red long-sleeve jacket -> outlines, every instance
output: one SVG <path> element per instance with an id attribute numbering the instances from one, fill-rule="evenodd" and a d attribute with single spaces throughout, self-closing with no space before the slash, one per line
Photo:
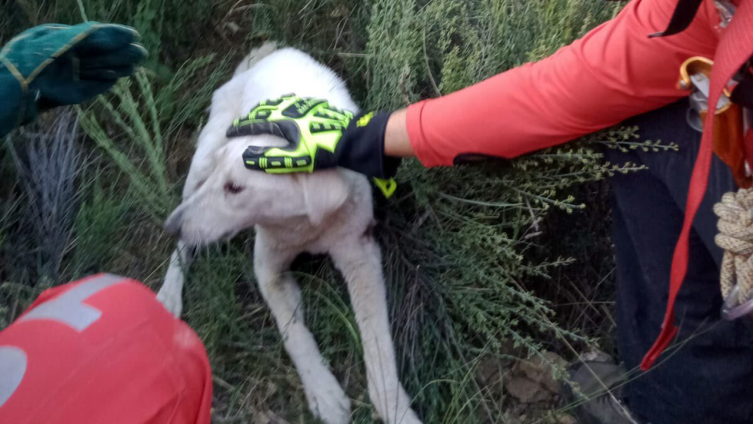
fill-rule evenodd
<path id="1" fill-rule="evenodd" d="M 648 38 L 649 34 L 663 31 L 669 22 L 678 0 L 634 0 L 629 3 L 616 18 L 596 28 L 583 37 L 543 60 L 515 68 L 467 88 L 440 98 L 420 102 L 408 108 L 407 127 L 412 148 L 425 166 L 451 165 L 455 157 L 462 154 L 480 154 L 509 158 L 569 141 L 581 136 L 616 124 L 627 118 L 667 105 L 688 94 L 675 88 L 681 64 L 690 57 L 698 55 L 713 58 L 721 31 L 719 14 L 713 0 L 705 0 L 690 27 L 677 35 L 661 38 Z"/>
<path id="2" fill-rule="evenodd" d="M 661 107 L 688 94 L 675 88 L 681 64 L 693 55 L 714 58 L 715 64 L 711 77 L 709 104 L 714 104 L 723 87 L 753 53 L 753 0 L 732 0 L 738 8 L 729 27 L 723 29 L 715 0 L 704 0 L 691 25 L 679 34 L 660 38 L 647 37 L 667 28 L 678 0 L 632 0 L 616 18 L 594 29 L 585 36 L 546 59 L 516 68 L 468 88 L 438 99 L 424 101 L 408 107 L 407 128 L 412 148 L 425 166 L 449 165 L 462 154 L 476 154 L 509 158 L 562 143 L 618 123 L 627 118 Z M 704 124 L 705 130 L 691 180 L 683 226 L 674 254 L 670 277 L 668 306 L 659 338 L 645 357 L 641 368 L 646 371 L 676 335 L 678 329 L 673 325 L 674 302 L 684 279 L 688 262 L 688 239 L 693 219 L 705 192 L 712 151 L 713 115 L 709 115 Z M 747 155 L 753 148 L 753 132 L 749 131 L 745 142 Z"/>

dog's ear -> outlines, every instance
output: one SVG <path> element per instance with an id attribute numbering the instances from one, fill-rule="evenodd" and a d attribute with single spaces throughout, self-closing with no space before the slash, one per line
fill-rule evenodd
<path id="1" fill-rule="evenodd" d="M 306 210 L 310 222 L 315 225 L 319 225 L 328 215 L 340 208 L 345 201 L 348 195 L 348 187 L 346 182 L 338 171 L 334 170 L 328 170 L 324 171 L 320 171 L 310 174 L 300 174 L 298 175 L 302 188 Z"/>

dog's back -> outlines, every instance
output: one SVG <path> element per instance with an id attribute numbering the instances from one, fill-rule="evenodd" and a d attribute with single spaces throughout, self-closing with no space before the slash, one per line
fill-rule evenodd
<path id="1" fill-rule="evenodd" d="M 245 113 L 259 102 L 268 99 L 279 97 L 286 94 L 294 93 L 301 97 L 310 97 L 327 99 L 335 107 L 357 112 L 358 108 L 351 98 L 342 80 L 330 69 L 317 62 L 310 56 L 296 49 L 286 48 L 272 51 L 265 45 L 257 50 L 257 55 L 264 55 L 249 60 L 249 68 L 239 73 L 233 77 L 245 81 L 241 110 L 236 111 L 238 115 Z M 236 72 L 244 68 L 242 63 Z"/>

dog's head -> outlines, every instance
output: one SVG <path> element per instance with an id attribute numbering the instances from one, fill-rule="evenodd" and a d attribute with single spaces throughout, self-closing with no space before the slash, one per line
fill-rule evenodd
<path id="1" fill-rule="evenodd" d="M 185 242 L 192 245 L 206 244 L 217 240 L 230 238 L 243 229 L 256 225 L 270 224 L 279 225 L 305 218 L 313 225 L 318 225 L 343 205 L 349 193 L 348 184 L 337 169 L 311 173 L 283 174 L 271 174 L 246 168 L 241 155 L 250 145 L 268 147 L 280 147 L 286 145 L 282 139 L 270 136 L 255 136 L 234 139 L 214 153 L 207 178 L 197 182 L 192 194 L 185 198 L 165 222 L 165 228 L 168 233 L 178 236 Z"/>

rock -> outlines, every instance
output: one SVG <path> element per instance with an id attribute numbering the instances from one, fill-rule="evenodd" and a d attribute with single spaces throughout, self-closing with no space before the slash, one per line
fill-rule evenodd
<path id="1" fill-rule="evenodd" d="M 255 414 L 254 415 L 252 421 L 253 424 L 271 424 L 272 422 L 270 417 L 264 412 L 259 412 Z"/>
<path id="2" fill-rule="evenodd" d="M 543 401 L 549 399 L 552 394 L 538 383 L 525 377 L 518 376 L 512 378 L 507 382 L 506 387 L 509 393 L 515 398 L 521 402 L 526 403 L 533 403 Z"/>
<path id="3" fill-rule="evenodd" d="M 517 366 L 518 374 L 524 375 L 529 379 L 540 384 L 548 390 L 554 393 L 560 394 L 560 384 L 555 380 L 553 372 L 556 368 L 563 369 L 566 367 L 567 363 L 564 359 L 555 353 L 551 352 L 543 352 L 544 358 L 537 356 L 527 360 L 520 361 Z"/>
<path id="4" fill-rule="evenodd" d="M 572 416 L 570 415 L 564 415 L 557 418 L 557 424 L 578 424 L 577 420 Z"/>
<path id="5" fill-rule="evenodd" d="M 559 367 L 564 368 L 567 366 L 568 362 L 563 358 L 559 355 L 553 352 L 548 352 L 547 350 L 544 354 L 545 358 L 551 363 Z"/>
<path id="6" fill-rule="evenodd" d="M 609 363 L 613 362 L 611 356 L 599 350 L 595 349 L 584 353 L 580 355 L 580 359 L 585 362 L 602 362 Z"/>
<path id="7" fill-rule="evenodd" d="M 341 18 L 346 16 L 349 12 L 347 8 L 341 5 L 340 5 L 330 12 L 330 16 L 333 18 Z"/>
<path id="8" fill-rule="evenodd" d="M 237 33 L 240 29 L 240 27 L 234 22 L 226 22 L 225 24 L 225 28 L 226 28 L 233 34 Z"/>
<path id="9" fill-rule="evenodd" d="M 501 379 L 500 370 L 501 366 L 500 361 L 491 355 L 487 355 L 480 360 L 477 370 L 477 377 L 482 385 L 489 386 L 496 384 Z"/>
<path id="10" fill-rule="evenodd" d="M 504 356 L 510 358 L 522 358 L 527 355 L 527 351 L 524 347 L 520 346 L 516 346 L 514 342 L 510 341 L 505 341 L 507 342 L 503 342 L 499 348 L 499 353 Z"/>
<path id="11" fill-rule="evenodd" d="M 505 417 L 503 422 L 507 424 L 521 424 L 523 423 L 519 416 L 517 416 L 509 411 L 505 413 Z"/>
<path id="12" fill-rule="evenodd" d="M 278 392 L 278 385 L 270 381 L 267 385 L 266 395 L 269 399 L 270 398 L 275 394 Z"/>
<path id="13" fill-rule="evenodd" d="M 255 414 L 252 423 L 255 424 L 289 424 L 289 422 L 276 415 L 273 411 L 263 411 Z"/>

